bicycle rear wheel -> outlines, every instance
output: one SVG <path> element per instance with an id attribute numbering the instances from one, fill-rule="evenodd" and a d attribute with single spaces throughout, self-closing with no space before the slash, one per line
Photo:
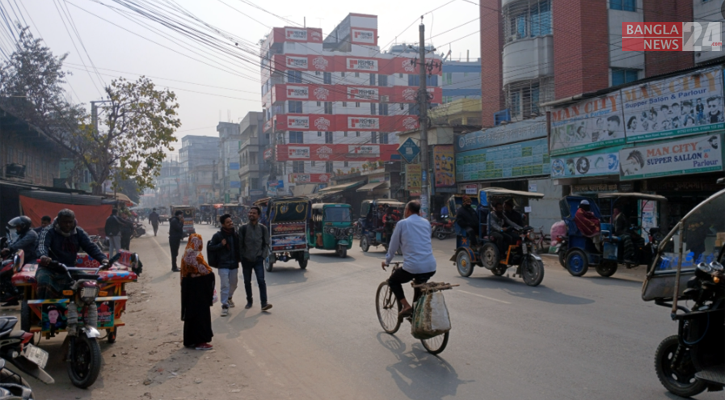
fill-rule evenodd
<path id="1" fill-rule="evenodd" d="M 449 336 L 450 331 L 440 335 L 427 339 L 421 339 L 421 342 L 425 349 L 431 354 L 436 355 L 442 352 L 446 347 L 448 342 Z"/>
<path id="2" fill-rule="evenodd" d="M 377 290 L 376 297 L 376 310 L 379 321 L 384 331 L 390 334 L 397 333 L 402 321 L 398 316 L 401 308 L 400 304 L 395 297 L 390 288 L 387 281 L 380 284 Z"/>

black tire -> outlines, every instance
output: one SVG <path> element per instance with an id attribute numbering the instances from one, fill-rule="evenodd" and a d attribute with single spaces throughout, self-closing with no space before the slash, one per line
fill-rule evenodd
<path id="1" fill-rule="evenodd" d="M 337 255 L 341 258 L 346 258 L 347 254 L 347 247 L 343 246 L 337 248 Z"/>
<path id="2" fill-rule="evenodd" d="M 536 259 L 529 255 L 527 260 L 521 265 L 521 274 L 526 285 L 534 287 L 539 285 L 543 281 L 544 275 L 544 265 L 542 261 Z"/>
<path id="3" fill-rule="evenodd" d="M 435 227 L 431 230 L 431 238 L 435 237 L 437 232 L 438 232 L 438 228 L 437 226 Z"/>
<path id="4" fill-rule="evenodd" d="M 305 256 L 302 256 L 302 258 L 298 259 L 298 263 L 300 268 L 304 270 L 305 269 L 306 269 L 308 264 L 308 260 L 303 258 Z"/>
<path id="5" fill-rule="evenodd" d="M 26 332 L 30 332 L 31 322 L 31 311 L 28 304 L 27 300 L 23 299 L 21 303 L 20 318 L 20 329 Z"/>
<path id="6" fill-rule="evenodd" d="M 116 342 L 118 330 L 118 327 L 112 327 L 114 328 L 108 330 L 107 340 L 109 344 L 112 344 Z"/>
<path id="7" fill-rule="evenodd" d="M 495 244 L 491 242 L 487 242 L 481 247 L 480 254 L 481 262 L 483 267 L 492 270 L 498 267 L 500 263 L 500 257 L 498 248 Z"/>
<path id="8" fill-rule="evenodd" d="M 362 235 L 361 239 L 360 240 L 360 246 L 363 252 L 365 252 L 365 253 L 369 251 L 370 246 L 369 237 L 368 239 L 367 235 Z"/>
<path id="9" fill-rule="evenodd" d="M 671 360 L 677 350 L 679 343 L 678 335 L 673 335 L 664 339 L 659 345 L 655 353 L 655 369 L 658 379 L 665 388 L 672 393 L 682 397 L 691 397 L 702 393 L 707 387 L 706 383 L 695 379 L 696 370 L 692 364 L 690 357 L 690 348 L 684 349 L 685 353 L 679 356 L 683 358 L 683 366 L 685 370 L 674 371 L 671 366 Z"/>
<path id="10" fill-rule="evenodd" d="M 382 328 L 386 333 L 393 334 L 397 332 L 400 327 L 402 320 L 398 316 L 402 306 L 400 304 L 392 293 L 387 281 L 383 281 L 378 287 L 376 294 L 376 310 L 378 318 Z"/>
<path id="11" fill-rule="evenodd" d="M 102 360 L 100 346 L 95 338 L 88 338 L 84 333 L 80 333 L 77 337 L 70 339 L 75 341 L 75 350 L 72 358 L 68 364 L 68 371 L 69 377 L 73 385 L 80 388 L 87 388 L 95 382 L 100 372 Z"/>
<path id="12" fill-rule="evenodd" d="M 272 272 L 274 267 L 274 263 L 272 262 L 271 261 L 271 256 L 269 256 L 265 258 L 264 263 L 264 269 L 268 272 Z"/>
<path id="13" fill-rule="evenodd" d="M 588 258 L 585 252 L 579 249 L 573 249 L 567 254 L 566 261 L 566 268 L 569 273 L 573 276 L 580 277 L 584 275 L 588 270 Z"/>
<path id="14" fill-rule="evenodd" d="M 468 277 L 472 274 L 474 267 L 473 263 L 467 251 L 461 249 L 456 256 L 456 265 L 459 275 L 464 277 Z"/>
<path id="15" fill-rule="evenodd" d="M 425 349 L 431 354 L 435 355 L 439 354 L 446 348 L 449 338 L 450 331 L 440 335 L 436 336 L 432 338 L 426 339 L 421 339 L 421 342 Z"/>
<path id="16" fill-rule="evenodd" d="M 595 267 L 598 274 L 603 277 L 610 277 L 617 271 L 618 267 L 618 262 L 611 260 L 602 260 L 600 264 Z"/>
<path id="17" fill-rule="evenodd" d="M 442 231 L 443 230 L 438 230 L 436 233 L 436 238 L 440 240 L 444 240 L 448 238 L 448 234 Z"/>
<path id="18" fill-rule="evenodd" d="M 558 256 L 559 262 L 562 267 L 566 269 L 566 262 L 567 250 L 566 246 L 561 246 L 558 252 Z"/>

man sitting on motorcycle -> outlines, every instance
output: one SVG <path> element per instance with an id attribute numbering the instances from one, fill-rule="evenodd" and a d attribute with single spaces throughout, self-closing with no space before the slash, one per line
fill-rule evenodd
<path id="1" fill-rule="evenodd" d="M 15 229 L 18 235 L 16 239 L 0 252 L 3 258 L 11 254 L 16 252 L 19 250 L 23 250 L 25 263 L 35 262 L 36 258 L 36 250 L 38 234 L 33 230 L 31 229 L 32 223 L 30 219 L 26 216 L 21 216 L 11 219 L 8 223 L 8 227 Z"/>
<path id="2" fill-rule="evenodd" d="M 495 238 L 501 255 L 505 255 L 509 246 L 516 242 L 519 236 L 511 229 L 522 230 L 523 228 L 509 219 L 505 214 L 503 205 L 500 201 L 493 203 L 494 211 L 489 214 L 489 234 Z"/>
<path id="3" fill-rule="evenodd" d="M 37 293 L 40 299 L 47 298 L 47 294 L 58 295 L 71 283 L 68 274 L 63 270 L 57 270 L 50 267 L 51 260 L 64 264 L 69 267 L 75 266 L 79 249 L 85 251 L 88 255 L 102 264 L 108 264 L 106 256 L 90 239 L 84 230 L 77 226 L 74 212 L 69 209 L 64 209 L 59 212 L 57 217 L 49 229 L 44 230 L 39 240 L 38 251 L 40 258 L 39 268 L 36 273 Z"/>
<path id="4" fill-rule="evenodd" d="M 614 235 L 620 238 L 623 244 L 623 258 L 625 264 L 638 265 L 639 263 L 635 255 L 635 248 L 642 247 L 644 246 L 644 239 L 639 235 L 629 229 L 630 227 L 629 221 L 621 206 L 613 208 L 612 221 Z"/>
<path id="5" fill-rule="evenodd" d="M 465 230 L 468 238 L 472 247 L 477 246 L 477 238 L 479 230 L 479 224 L 480 226 L 478 215 L 476 211 L 472 206 L 472 199 L 468 196 L 463 196 L 462 201 L 462 205 L 456 212 L 456 223 L 461 229 Z"/>
<path id="6" fill-rule="evenodd" d="M 514 203 L 513 199 L 509 199 L 504 202 L 504 212 L 507 218 L 511 221 L 520 226 L 524 226 L 525 224 L 524 219 L 521 213 L 520 213 L 514 209 Z"/>

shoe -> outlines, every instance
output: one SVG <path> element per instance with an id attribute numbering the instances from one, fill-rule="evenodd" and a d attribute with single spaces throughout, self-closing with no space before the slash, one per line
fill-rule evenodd
<path id="1" fill-rule="evenodd" d="M 198 350 L 212 350 L 213 348 L 213 346 L 211 344 L 207 343 L 202 343 L 197 345 L 196 345 L 195 349 Z"/>
<path id="2" fill-rule="evenodd" d="M 228 316 L 229 312 L 228 307 L 226 306 L 222 306 L 221 316 L 223 317 Z"/>
<path id="3" fill-rule="evenodd" d="M 232 298 L 229 298 L 228 301 L 228 307 L 230 308 L 234 308 L 235 306 L 234 302 L 233 302 Z"/>
<path id="4" fill-rule="evenodd" d="M 412 307 L 410 308 L 402 310 L 399 314 L 398 313 L 399 318 L 403 318 L 412 315 Z"/>
<path id="5" fill-rule="evenodd" d="M 267 311 L 271 309 L 273 307 L 272 304 L 268 303 L 262 306 L 262 311 Z"/>
<path id="6" fill-rule="evenodd" d="M 172 267 L 171 271 L 174 272 L 180 272 L 180 269 L 177 267 Z"/>
<path id="7" fill-rule="evenodd" d="M 252 302 L 248 302 L 245 306 L 245 309 L 251 309 L 253 304 Z"/>

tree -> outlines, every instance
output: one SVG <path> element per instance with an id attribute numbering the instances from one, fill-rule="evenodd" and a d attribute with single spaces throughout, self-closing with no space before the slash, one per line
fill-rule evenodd
<path id="1" fill-rule="evenodd" d="M 133 83 L 123 78 L 115 79 L 104 90 L 109 100 L 102 107 L 97 130 L 94 122 L 82 106 L 72 104 L 66 100 L 63 85 L 69 73 L 63 70 L 62 66 L 67 54 L 57 57 L 38 39 L 34 39 L 28 28 L 23 28 L 16 46 L 16 50 L 0 68 L 0 105 L 17 116 L 27 121 L 69 153 L 79 167 L 87 169 L 93 181 L 91 185 L 94 194 L 102 194 L 103 183 L 112 177 L 117 189 L 122 180 L 133 179 L 140 191 L 153 186 L 153 178 L 158 175 L 166 151 L 172 151 L 173 134 L 181 125 L 176 112 L 178 105 L 175 94 L 168 90 L 157 90 L 151 80 L 143 76 Z"/>

